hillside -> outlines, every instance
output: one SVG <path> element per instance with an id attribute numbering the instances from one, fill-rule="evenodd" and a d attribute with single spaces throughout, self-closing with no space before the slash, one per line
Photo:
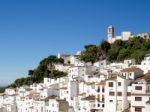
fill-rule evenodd
<path id="1" fill-rule="evenodd" d="M 111 62 L 119 62 L 125 60 L 123 59 L 127 59 L 134 58 L 136 61 L 136 63 L 140 63 L 142 59 L 143 59 L 146 54 L 150 54 L 150 40 L 147 40 L 140 37 L 133 37 L 135 38 L 131 38 L 127 41 L 116 40 L 113 44 L 108 43 L 107 41 L 103 41 L 98 45 L 87 45 L 86 44 L 85 49 L 82 53 L 80 57 L 80 59 L 86 62 L 91 62 L 93 63 L 99 60 L 106 59 Z"/>
<path id="2" fill-rule="evenodd" d="M 110 61 L 111 62 L 119 62 L 124 60 L 125 59 L 134 58 L 138 64 L 139 64 L 146 54 L 150 54 L 150 40 L 146 40 L 142 38 L 138 37 L 133 37 L 135 38 L 131 38 L 127 41 L 124 41 L 118 40 L 111 44 L 106 41 L 103 41 L 98 45 L 89 44 L 91 45 L 85 45 L 85 49 L 86 50 L 82 51 L 80 58 L 79 56 L 79 59 L 86 62 L 91 62 L 93 63 L 99 60 L 106 59 Z M 54 66 L 52 65 L 55 63 L 64 63 L 64 60 L 62 59 L 58 59 L 56 56 L 52 55 L 42 60 L 37 68 L 33 70 L 29 70 L 27 76 L 27 77 L 16 79 L 15 82 L 8 86 L 11 87 L 19 87 L 23 85 L 29 85 L 33 83 L 37 83 L 42 82 L 44 77 L 56 78 L 65 76 L 68 74 L 66 73 L 55 70 Z M 50 68 L 46 67 L 50 64 Z"/>
<path id="3" fill-rule="evenodd" d="M 42 82 L 44 77 L 56 78 L 60 77 L 65 76 L 68 74 L 60 71 L 55 70 L 54 65 L 52 64 L 57 63 L 64 63 L 64 60 L 60 58 L 59 60 L 56 56 L 52 55 L 48 57 L 42 60 L 39 64 L 37 68 L 33 70 L 29 70 L 28 73 L 27 77 L 16 79 L 15 82 L 8 86 L 11 87 L 19 87 L 23 85 L 29 85 L 33 83 L 38 83 Z M 49 68 L 48 66 L 49 64 Z"/>

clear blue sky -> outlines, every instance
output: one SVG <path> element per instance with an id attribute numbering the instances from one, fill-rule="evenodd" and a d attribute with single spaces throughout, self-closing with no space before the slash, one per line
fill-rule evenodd
<path id="1" fill-rule="evenodd" d="M 107 26 L 111 24 L 115 26 L 116 34 L 119 35 L 121 31 L 132 31 L 133 33 L 146 32 L 150 32 L 150 4 L 149 0 L 0 0 L 0 85 L 8 84 L 13 81 L 17 78 L 21 77 L 26 76 L 28 70 L 36 68 L 40 60 L 47 56 L 51 54 L 56 54 L 59 52 L 70 53 L 74 53 L 79 50 L 82 50 L 84 45 L 91 43 L 95 44 L 99 44 L 102 39 L 106 39 L 106 34 Z"/>

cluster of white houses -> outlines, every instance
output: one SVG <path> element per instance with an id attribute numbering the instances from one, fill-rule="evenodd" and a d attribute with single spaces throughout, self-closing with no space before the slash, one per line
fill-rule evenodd
<path id="1" fill-rule="evenodd" d="M 135 60 L 133 59 L 126 60 L 121 63 L 110 63 L 105 60 L 97 62 L 93 64 L 89 64 L 81 62 L 77 59 L 77 55 L 72 56 L 66 55 L 59 55 L 59 57 L 63 57 L 67 64 L 56 64 L 54 69 L 67 72 L 68 76 L 60 78 L 55 79 L 45 78 L 44 79 L 43 83 L 35 83 L 29 86 L 24 86 L 17 88 L 7 88 L 4 93 L 0 93 L 0 112 L 149 112 L 150 110 L 150 56 L 145 57 L 143 61 L 142 61 L 140 65 L 136 65 Z"/>

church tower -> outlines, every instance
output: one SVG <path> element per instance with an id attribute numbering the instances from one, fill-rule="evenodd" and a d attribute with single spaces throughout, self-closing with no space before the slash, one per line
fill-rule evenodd
<path id="1" fill-rule="evenodd" d="M 113 43 L 114 33 L 114 28 L 111 24 L 108 28 L 107 35 L 108 41 L 109 43 Z"/>

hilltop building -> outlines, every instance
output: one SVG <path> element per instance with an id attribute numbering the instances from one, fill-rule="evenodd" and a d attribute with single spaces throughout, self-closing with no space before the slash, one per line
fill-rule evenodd
<path id="1" fill-rule="evenodd" d="M 138 36 L 139 36 L 143 38 L 144 39 L 150 39 L 150 33 L 144 32 L 137 35 Z"/>
<path id="2" fill-rule="evenodd" d="M 149 40 L 150 38 L 150 33 L 146 32 L 141 33 L 134 35 L 133 36 L 131 32 L 122 32 L 120 36 L 115 36 L 115 30 L 113 26 L 111 24 L 108 28 L 107 33 L 107 40 L 109 43 L 113 43 L 117 40 L 120 40 L 125 41 L 130 39 L 128 38 L 139 37 L 140 37 L 144 39 Z"/>
<path id="3" fill-rule="evenodd" d="M 124 41 L 128 40 L 128 39 L 133 37 L 131 32 L 122 32 L 120 36 L 115 36 L 115 30 L 113 26 L 111 24 L 108 28 L 107 35 L 108 41 L 109 43 L 113 43 L 117 40 L 123 40 Z"/>

